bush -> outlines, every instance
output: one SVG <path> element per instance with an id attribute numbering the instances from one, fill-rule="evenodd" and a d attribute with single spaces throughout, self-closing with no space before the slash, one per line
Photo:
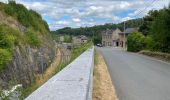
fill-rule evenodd
<path id="1" fill-rule="evenodd" d="M 18 33 L 16 31 L 12 29 L 5 25 L 0 25 L 0 72 L 3 72 L 1 71 L 5 68 L 5 64 L 9 62 L 12 58 L 12 48 L 14 47 L 14 43 L 16 39 L 14 38 L 16 38 L 15 35 L 18 35 L 14 33 Z"/>
<path id="2" fill-rule="evenodd" d="M 14 43 L 14 36 L 6 34 L 0 32 L 0 48 L 11 49 L 13 47 Z"/>
<path id="3" fill-rule="evenodd" d="M 151 36 L 147 36 L 147 38 L 146 36 L 144 41 L 145 45 L 145 48 L 143 49 L 152 50 L 153 50 L 154 44 L 155 44 L 152 37 Z"/>
<path id="4" fill-rule="evenodd" d="M 64 35 L 64 42 L 67 43 L 71 43 L 72 41 L 72 36 L 66 35 Z"/>
<path id="5" fill-rule="evenodd" d="M 145 39 L 144 35 L 140 34 L 142 33 L 135 32 L 133 33 L 132 33 L 128 36 L 127 41 L 127 50 L 133 52 L 137 52 L 145 48 L 146 44 L 145 43 Z"/>
<path id="6" fill-rule="evenodd" d="M 37 33 L 32 30 L 33 29 L 29 29 L 27 33 L 26 31 L 26 39 L 28 44 L 34 47 L 37 47 L 41 46 L 41 42 L 37 34 L 35 34 Z"/>
<path id="7" fill-rule="evenodd" d="M 7 49 L 1 49 L 0 47 L 0 72 L 5 68 L 5 64 L 11 60 L 12 59 L 12 55 L 10 51 Z"/>

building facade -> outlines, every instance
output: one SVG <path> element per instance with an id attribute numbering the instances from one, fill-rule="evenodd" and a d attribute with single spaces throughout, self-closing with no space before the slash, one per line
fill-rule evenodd
<path id="1" fill-rule="evenodd" d="M 118 29 L 111 30 L 107 29 L 107 30 L 102 32 L 102 45 L 105 46 L 121 47 L 126 47 L 127 43 L 127 38 L 130 33 L 137 32 L 138 30 L 138 28 L 128 28 L 124 30 L 126 31 L 122 32 L 121 31 L 121 30 L 117 28 Z"/>
<path id="2" fill-rule="evenodd" d="M 73 39 L 73 45 L 75 46 L 79 46 L 84 43 L 87 43 L 88 39 L 86 36 L 82 35 L 77 35 L 79 36 L 74 36 Z"/>
<path id="3" fill-rule="evenodd" d="M 126 28 L 124 32 L 120 32 L 119 35 L 119 43 L 120 47 L 125 47 L 126 49 L 127 45 L 127 38 L 129 34 L 134 32 L 138 32 L 138 29 L 140 28 Z"/>
<path id="4" fill-rule="evenodd" d="M 119 46 L 119 33 L 121 33 L 120 29 L 116 28 L 118 29 L 111 30 L 107 29 L 107 30 L 102 32 L 102 45 L 105 46 L 115 46 L 113 47 L 118 46 Z"/>

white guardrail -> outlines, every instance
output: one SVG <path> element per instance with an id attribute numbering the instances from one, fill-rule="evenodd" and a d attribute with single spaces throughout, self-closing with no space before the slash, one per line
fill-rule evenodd
<path id="1" fill-rule="evenodd" d="M 44 84 L 35 91 L 24 100 L 92 100 L 92 92 L 93 76 L 94 58 L 94 47 L 93 47 L 89 49 L 88 49 L 71 63 L 68 65 L 61 71 L 50 79 Z"/>

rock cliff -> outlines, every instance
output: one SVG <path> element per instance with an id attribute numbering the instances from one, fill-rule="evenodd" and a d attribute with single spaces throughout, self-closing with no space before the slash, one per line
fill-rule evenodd
<path id="1" fill-rule="evenodd" d="M 28 27 L 27 25 L 23 25 L 23 22 L 21 22 L 16 18 L 8 14 L 6 14 L 4 10 L 5 8 L 4 6 L 8 4 L 0 4 L 0 28 L 1 26 L 2 25 L 4 25 L 8 27 L 7 30 L 10 29 L 18 31 L 19 35 L 15 35 L 17 34 L 11 32 L 12 35 L 15 36 L 15 40 L 10 51 L 11 51 L 12 56 L 10 60 L 4 65 L 3 64 L 3 69 L 4 70 L 0 71 L 0 90 L 3 89 L 7 89 L 17 84 L 22 84 L 23 87 L 27 87 L 32 84 L 35 80 L 35 75 L 38 73 L 43 73 L 43 72 L 50 64 L 53 60 L 55 56 L 55 50 L 56 50 L 54 41 L 52 41 L 52 39 L 49 33 L 49 30 L 47 29 L 42 28 L 42 30 L 46 30 L 44 34 L 43 31 L 39 30 L 35 30 L 33 26 L 33 29 L 37 35 L 38 39 L 38 41 L 42 41 L 41 42 L 39 46 L 33 46 L 29 43 L 27 43 L 27 40 L 28 36 L 27 36 L 30 26 Z M 38 16 L 41 20 L 37 21 L 39 23 L 44 23 L 41 18 L 41 17 Z M 0 35 L 3 34 L 5 34 L 1 32 L 4 32 L 3 27 L 2 29 L 3 31 L 0 30 Z M 47 27 L 47 23 L 46 25 L 42 24 L 41 27 Z M 31 40 L 32 39 L 34 38 L 30 37 L 30 43 L 31 42 L 36 40 Z M 1 46 L 1 40 L 0 42 L 0 48 L 4 49 L 5 48 Z M 33 18 L 35 17 L 31 17 L 29 18 Z M 20 38 L 25 37 L 22 39 Z M 4 33 L 6 34 L 8 34 L 8 33 Z M 0 55 L 1 57 L 1 53 Z"/>

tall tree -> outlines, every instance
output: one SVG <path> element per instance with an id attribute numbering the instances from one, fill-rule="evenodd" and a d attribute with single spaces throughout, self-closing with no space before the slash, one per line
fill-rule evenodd
<path id="1" fill-rule="evenodd" d="M 139 31 L 143 33 L 145 36 L 149 34 L 151 27 L 150 27 L 153 21 L 158 15 L 158 10 L 152 10 L 150 11 L 149 11 L 148 15 L 143 18 L 144 21 L 143 22 L 142 26 L 140 26 Z"/>
<path id="2" fill-rule="evenodd" d="M 155 42 L 155 49 L 157 49 L 163 52 L 170 52 L 170 4 L 168 7 L 160 10 L 158 15 L 153 22 L 151 26 L 151 35 L 153 38 Z"/>

